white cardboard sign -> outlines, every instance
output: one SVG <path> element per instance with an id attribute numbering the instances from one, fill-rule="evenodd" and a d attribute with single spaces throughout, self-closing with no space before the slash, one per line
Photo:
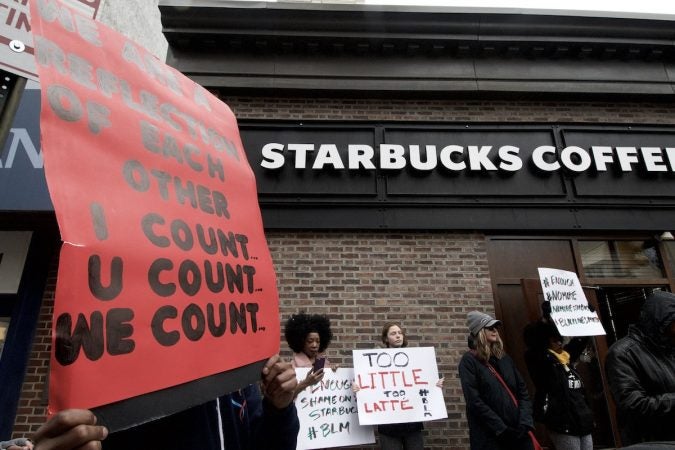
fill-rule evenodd
<path id="1" fill-rule="evenodd" d="M 562 336 L 582 336 L 605 335 L 605 331 L 596 312 L 591 312 L 586 298 L 576 273 L 559 269 L 543 268 L 538 268 L 540 279 L 545 300 L 549 301 L 551 306 L 551 317 Z"/>
<path id="2" fill-rule="evenodd" d="M 35 63 L 33 38 L 30 27 L 29 6 L 27 0 L 0 0 L 0 69 L 37 81 L 37 71 Z M 95 18 L 103 0 L 65 0 L 66 4 L 84 13 L 90 17 Z M 31 0 L 40 1 L 40 8 L 51 9 L 50 2 L 45 0 Z"/>
<path id="3" fill-rule="evenodd" d="M 361 388 L 358 394 L 358 408 L 359 420 L 362 425 L 426 421 L 448 418 L 442 389 L 435 385 L 439 379 L 434 347 L 415 347 L 413 348 L 395 348 L 364 350 L 353 350 L 354 371 L 356 376 L 355 381 Z"/>
<path id="4" fill-rule="evenodd" d="M 360 426 L 358 419 L 356 396 L 352 390 L 352 381 L 354 377 L 354 372 L 352 368 L 340 368 L 334 371 L 326 368 L 323 380 L 315 385 L 307 388 L 298 394 L 295 402 L 300 424 L 300 429 L 297 442 L 297 449 L 313 449 L 326 448 L 375 443 L 375 438 L 372 426 Z M 310 368 L 296 368 L 296 375 L 299 380 L 305 379 Z"/>

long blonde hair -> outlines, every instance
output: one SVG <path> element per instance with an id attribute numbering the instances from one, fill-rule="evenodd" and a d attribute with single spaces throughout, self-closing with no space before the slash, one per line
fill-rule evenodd
<path id="1" fill-rule="evenodd" d="M 497 337 L 497 341 L 493 343 L 488 342 L 485 330 L 483 327 L 474 338 L 476 355 L 483 361 L 487 361 L 492 355 L 499 359 L 503 357 L 505 353 L 503 346 L 503 342 L 498 333 Z"/>

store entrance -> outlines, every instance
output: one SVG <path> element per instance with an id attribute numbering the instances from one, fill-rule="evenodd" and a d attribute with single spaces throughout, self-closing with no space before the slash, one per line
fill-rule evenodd
<path id="1" fill-rule="evenodd" d="M 488 253 L 496 315 L 503 323 L 503 338 L 507 351 L 525 377 L 531 394 L 535 392 L 524 362 L 525 347 L 522 334 L 524 326 L 540 317 L 540 306 L 543 300 L 537 269 L 542 266 L 577 272 L 590 304 L 595 306 L 607 335 L 594 337 L 584 357 L 578 364 L 595 417 L 596 429 L 593 433 L 595 448 L 613 448 L 620 444 L 614 410 L 613 400 L 604 376 L 604 362 L 609 346 L 627 334 L 629 325 L 638 321 L 639 311 L 647 296 L 655 289 L 671 290 L 674 267 L 668 252 L 672 242 L 660 243 L 648 237 L 630 237 L 606 240 L 596 238 L 492 236 L 488 238 Z M 537 433 L 544 444 L 548 442 L 545 430 L 539 426 Z"/>

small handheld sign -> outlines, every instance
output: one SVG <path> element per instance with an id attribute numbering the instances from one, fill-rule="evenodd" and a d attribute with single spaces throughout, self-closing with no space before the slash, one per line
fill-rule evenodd
<path id="1" fill-rule="evenodd" d="M 559 269 L 543 268 L 538 268 L 540 279 L 545 300 L 550 302 L 552 319 L 562 336 L 583 336 L 602 335 L 606 334 L 597 313 L 589 309 L 587 300 L 576 273 Z"/>

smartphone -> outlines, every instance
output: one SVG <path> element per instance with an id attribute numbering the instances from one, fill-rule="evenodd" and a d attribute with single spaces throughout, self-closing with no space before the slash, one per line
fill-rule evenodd
<path id="1" fill-rule="evenodd" d="M 312 372 L 316 372 L 324 368 L 326 358 L 324 357 L 317 357 L 314 362 L 312 368 L 313 366 Z"/>

